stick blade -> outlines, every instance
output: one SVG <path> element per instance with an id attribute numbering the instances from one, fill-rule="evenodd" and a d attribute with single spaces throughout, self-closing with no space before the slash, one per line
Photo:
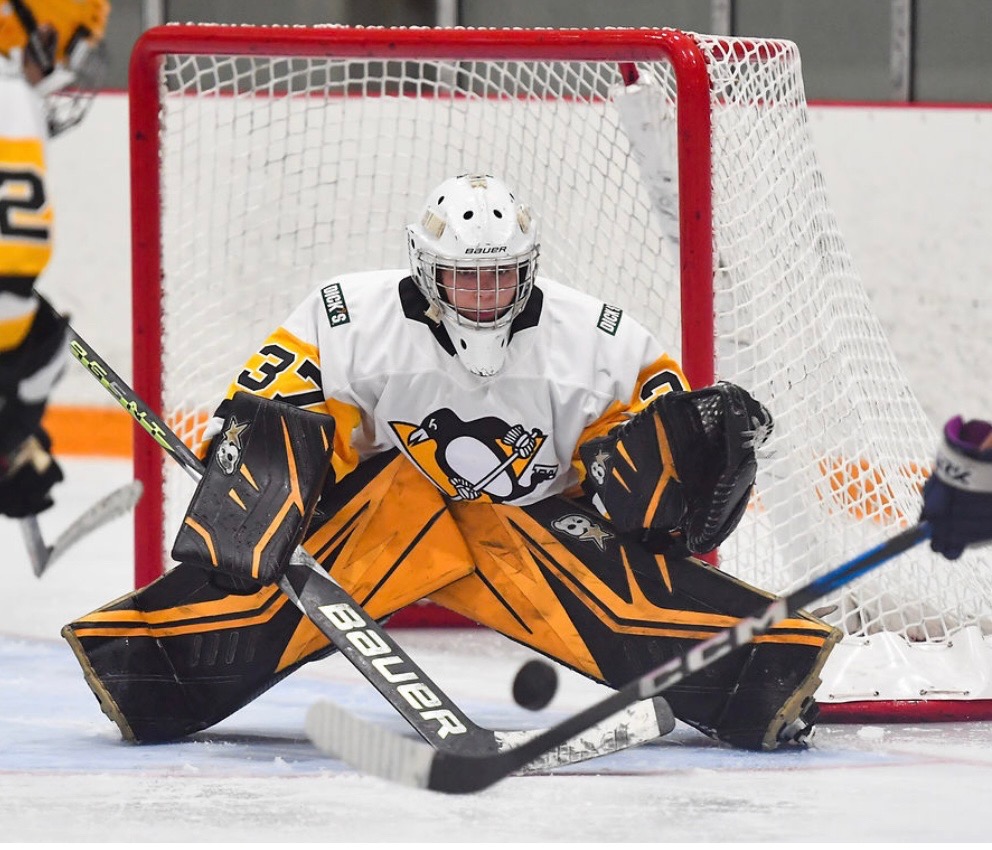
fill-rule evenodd
<path id="1" fill-rule="evenodd" d="M 40 577 L 47 567 L 52 550 L 45 542 L 36 516 L 23 517 L 19 523 L 29 557 L 31 561 L 33 573 L 36 577 Z"/>
<path id="2" fill-rule="evenodd" d="M 436 750 L 425 742 L 398 734 L 354 715 L 337 705 L 326 701 L 318 701 L 311 706 L 306 716 L 305 727 L 307 736 L 321 752 L 339 759 L 360 772 L 409 787 L 455 794 L 471 793 L 485 788 L 507 775 L 515 765 L 506 761 L 512 759 L 513 749 L 503 754 L 495 753 L 470 755 Z"/>
<path id="3" fill-rule="evenodd" d="M 542 755 L 519 770 L 520 774 L 542 773 L 559 767 L 601 757 L 655 740 L 671 732 L 675 726 L 675 719 L 670 707 L 663 697 L 657 696 L 650 699 L 642 700 L 593 726 L 557 747 L 547 751 Z M 500 752 L 514 747 L 538 735 L 542 730 L 496 732 L 496 737 Z"/>
<path id="4" fill-rule="evenodd" d="M 32 563 L 34 574 L 39 577 L 60 557 L 81 539 L 107 523 L 129 512 L 141 497 L 144 488 L 140 481 L 131 481 L 103 497 L 73 521 L 50 546 L 45 543 L 36 517 L 28 517 L 22 520 L 21 526 Z"/>
<path id="5" fill-rule="evenodd" d="M 313 704 L 308 711 L 305 723 L 306 734 L 314 745 L 322 752 L 337 758 L 358 770 L 408 787 L 428 788 L 430 773 L 436 751 L 429 745 L 417 739 L 405 737 L 358 717 L 332 702 L 322 700 Z"/>
<path id="6" fill-rule="evenodd" d="M 654 740 L 672 731 L 676 722 L 667 701 L 662 696 L 641 701 L 613 715 L 557 747 L 541 752 L 535 758 L 521 759 L 515 751 L 546 730 L 495 732 L 499 753 L 460 753 L 435 750 L 423 741 L 403 736 L 359 717 L 328 701 L 317 701 L 308 710 L 305 726 L 307 736 L 320 751 L 344 762 L 358 771 L 410 787 L 457 793 L 467 793 L 483 789 L 514 770 L 521 775 L 540 772 L 599 757 Z"/>

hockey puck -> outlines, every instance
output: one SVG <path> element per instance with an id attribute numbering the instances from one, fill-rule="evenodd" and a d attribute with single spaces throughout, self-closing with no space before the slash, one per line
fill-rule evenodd
<path id="1" fill-rule="evenodd" d="M 551 665 L 539 659 L 532 659 L 521 666 L 514 679 L 512 691 L 514 701 L 520 706 L 532 711 L 543 709 L 552 699 L 557 691 L 558 681 L 557 673 Z"/>

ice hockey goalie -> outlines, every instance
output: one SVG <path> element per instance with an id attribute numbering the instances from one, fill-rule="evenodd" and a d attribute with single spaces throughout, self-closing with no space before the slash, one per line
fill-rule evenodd
<path id="1" fill-rule="evenodd" d="M 728 384 L 691 391 L 680 368 L 653 336 L 626 312 L 538 274 L 537 217 L 497 177 L 471 173 L 441 182 L 406 232 L 410 268 L 348 274 L 322 282 L 261 344 L 236 376 L 211 428 L 211 458 L 221 457 L 239 477 L 230 479 L 243 508 L 227 495 L 221 466 L 213 492 L 223 512 L 195 498 L 187 516 L 178 565 L 157 581 L 72 622 L 63 630 L 101 704 L 129 741 L 172 741 L 222 720 L 307 661 L 328 655 L 333 648 L 276 586 L 284 550 L 252 567 L 259 534 L 236 535 L 252 516 L 242 450 L 235 444 L 272 400 L 332 421 L 288 451 L 278 428 L 269 429 L 270 452 L 248 451 L 251 480 L 284 486 L 269 504 L 282 505 L 294 488 L 301 494 L 284 525 L 268 514 L 256 526 L 291 544 L 296 540 L 376 619 L 426 597 L 605 684 L 618 687 L 733 624 L 771 597 L 696 558 L 730 534 L 746 508 L 755 472 L 754 447 L 772 431 L 770 414 L 743 389 Z M 838 633 L 813 617 L 800 614 L 665 692 L 676 716 L 723 743 L 767 750 L 804 741 L 815 720 L 817 676 Z"/>

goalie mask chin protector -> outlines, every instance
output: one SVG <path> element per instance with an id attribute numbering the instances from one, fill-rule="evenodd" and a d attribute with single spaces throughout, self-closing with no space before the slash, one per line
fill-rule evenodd
<path id="1" fill-rule="evenodd" d="M 689 550 L 697 555 L 714 550 L 737 526 L 746 507 L 756 476 L 755 448 L 763 444 L 772 431 L 772 418 L 768 411 L 741 388 L 724 381 L 704 390 L 667 393 L 613 431 L 580 447 L 580 456 L 587 469 L 586 485 L 598 509 L 622 532 L 656 530 L 681 533 Z"/>
<path id="2" fill-rule="evenodd" d="M 538 257 L 537 224 L 526 206 L 517 202 L 508 188 L 493 176 L 475 174 L 456 177 L 443 182 L 430 195 L 418 221 L 406 227 L 411 275 L 429 304 L 428 316 L 445 327 L 460 361 L 472 373 L 488 377 L 499 372 L 505 362 L 513 320 L 523 311 L 532 290 Z"/>
<path id="3" fill-rule="evenodd" d="M 203 475 L 190 504 L 172 550 L 172 557 L 177 561 L 195 563 L 241 578 L 271 585 L 282 576 L 293 550 L 301 543 L 331 468 L 334 422 L 330 416 L 303 410 L 292 405 L 240 392 L 224 405 L 225 419 L 223 430 L 214 438 Z"/>

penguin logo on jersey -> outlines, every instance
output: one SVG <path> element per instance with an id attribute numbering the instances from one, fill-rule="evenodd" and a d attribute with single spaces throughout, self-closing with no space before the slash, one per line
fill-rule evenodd
<path id="1" fill-rule="evenodd" d="M 419 424 L 391 422 L 391 427 L 409 456 L 422 472 L 453 500 L 466 501 L 509 502 L 529 494 L 541 483 L 553 479 L 557 474 L 559 466 L 533 463 L 548 437 L 538 429 L 528 430 L 521 424 L 510 425 L 498 417 L 486 417 L 466 422 L 462 420 L 450 409 L 442 408 L 427 415 Z"/>
<path id="2" fill-rule="evenodd" d="M 224 433 L 216 453 L 216 461 L 226 475 L 232 475 L 239 466 L 243 450 L 241 436 L 248 427 L 248 423 L 239 424 L 236 418 L 232 417 L 231 421 Z"/>
<path id="3" fill-rule="evenodd" d="M 605 541 L 615 536 L 583 514 L 568 514 L 553 521 L 552 526 L 555 530 L 581 541 L 593 541 L 601 551 L 605 551 Z"/>

